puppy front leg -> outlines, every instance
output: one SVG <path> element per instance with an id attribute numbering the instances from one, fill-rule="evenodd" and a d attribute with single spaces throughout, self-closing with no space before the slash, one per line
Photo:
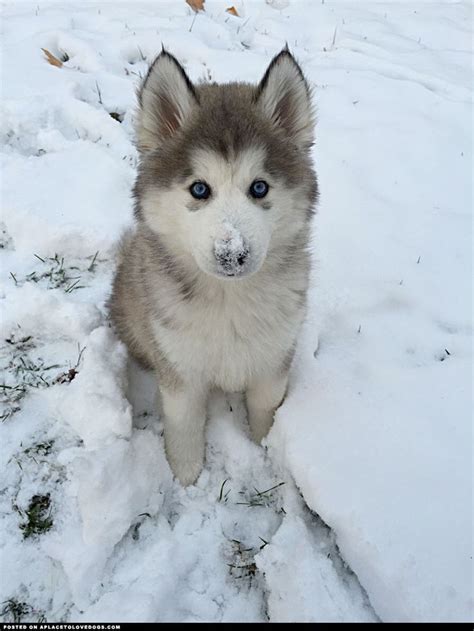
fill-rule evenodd
<path id="1" fill-rule="evenodd" d="M 258 444 L 267 435 L 273 423 L 274 414 L 276 410 L 280 405 L 285 397 L 288 381 L 288 373 L 256 379 L 252 382 L 247 390 L 246 397 L 248 417 L 252 437 Z"/>
<path id="2" fill-rule="evenodd" d="M 177 389 L 169 389 L 160 387 L 164 417 L 164 426 L 165 448 L 169 464 L 176 478 L 185 486 L 195 482 L 203 467 L 205 448 L 205 441 L 204 432 L 206 417 L 206 405 L 207 393 L 204 388 L 195 388 L 182 386 Z"/>

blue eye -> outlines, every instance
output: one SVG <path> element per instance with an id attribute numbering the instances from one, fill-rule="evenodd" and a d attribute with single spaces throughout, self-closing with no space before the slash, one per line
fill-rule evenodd
<path id="1" fill-rule="evenodd" d="M 259 199 L 265 197 L 269 190 L 269 185 L 265 181 L 261 180 L 255 180 L 251 185 L 249 191 L 251 195 L 255 198 Z"/>
<path id="2" fill-rule="evenodd" d="M 199 181 L 195 181 L 190 187 L 190 192 L 193 197 L 197 199 L 206 199 L 210 196 L 211 190 L 209 186 L 205 182 Z"/>

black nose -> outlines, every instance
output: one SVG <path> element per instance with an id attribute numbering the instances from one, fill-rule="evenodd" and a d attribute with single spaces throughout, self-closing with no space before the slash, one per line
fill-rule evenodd
<path id="1" fill-rule="evenodd" d="M 249 247 L 244 243 L 239 244 L 239 248 L 232 247 L 231 243 L 222 242 L 215 245 L 214 254 L 218 265 L 225 274 L 230 275 L 237 274 L 241 272 L 249 256 Z"/>

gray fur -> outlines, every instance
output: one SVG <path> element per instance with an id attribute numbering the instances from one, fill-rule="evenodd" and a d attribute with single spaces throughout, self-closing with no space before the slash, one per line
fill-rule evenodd
<path id="1" fill-rule="evenodd" d="M 299 328 L 305 313 L 310 263 L 308 248 L 310 221 L 319 192 L 309 153 L 314 122 L 308 86 L 297 64 L 286 49 L 273 60 L 260 84 L 192 85 L 176 59 L 164 51 L 154 62 L 140 90 L 137 135 L 141 157 L 134 191 L 136 229 L 124 237 L 110 304 L 110 314 L 118 334 L 139 361 L 156 371 L 164 405 L 166 451 L 173 471 L 184 485 L 193 482 L 201 470 L 204 448 L 205 402 L 210 389 L 217 386 L 226 390 L 246 391 L 250 426 L 254 438 L 259 441 L 270 428 L 274 411 L 284 397 Z M 206 218 L 208 202 L 192 198 L 187 188 L 195 174 L 197 156 L 209 157 L 211 180 L 216 167 L 226 183 L 226 168 L 238 178 L 245 172 L 247 161 L 237 162 L 242 155 L 254 160 L 273 182 L 274 198 L 239 200 L 255 213 L 268 213 L 267 218 L 273 221 L 269 245 L 257 271 L 236 280 L 221 279 L 204 272 L 172 223 Z M 172 214 L 162 205 L 166 195 L 176 207 Z M 284 213 L 272 217 L 282 198 L 286 199 Z"/>

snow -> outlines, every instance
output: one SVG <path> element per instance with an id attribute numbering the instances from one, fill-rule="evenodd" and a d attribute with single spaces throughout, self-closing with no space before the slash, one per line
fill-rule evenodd
<path id="1" fill-rule="evenodd" d="M 73 428 L 88 450 L 97 449 L 111 442 L 115 443 L 116 438 L 130 438 L 132 431 L 132 408 L 125 396 L 126 348 L 118 344 L 110 328 L 102 326 L 94 329 L 85 342 L 86 354 L 80 371 L 67 388 L 52 395 L 55 415 Z"/>
<path id="2" fill-rule="evenodd" d="M 265 547 L 257 557 L 257 566 L 264 572 L 268 588 L 268 609 L 270 619 L 282 622 L 310 622 L 321 619 L 330 622 L 374 621 L 368 610 L 365 621 L 361 614 L 364 604 L 357 589 L 353 589 L 349 599 L 341 592 L 340 579 L 332 561 L 318 538 L 305 524 L 301 517 L 287 516 L 269 545 Z M 313 598 L 308 598 L 308 589 L 312 592 Z M 291 603 L 290 610 L 287 603 Z"/>
<path id="3" fill-rule="evenodd" d="M 108 622 L 141 621 L 467 621 L 473 618 L 472 539 L 472 283 L 472 5 L 467 2 L 246 0 L 234 3 L 240 18 L 224 12 L 231 3 L 207 0 L 206 12 L 195 15 L 184 2 L 15 2 L 3 3 L 1 153 L 1 328 L 0 361 L 6 416 L 0 425 L 2 485 L 0 495 L 1 535 L 0 612 L 8 599 L 26 604 L 25 620 Z M 133 364 L 108 325 L 106 308 L 120 235 L 132 222 L 131 192 L 137 159 L 131 137 L 136 84 L 163 43 L 178 57 L 194 80 L 259 80 L 271 56 L 288 43 L 313 85 L 319 118 L 314 155 L 322 196 L 314 227 L 314 268 L 309 311 L 293 367 L 290 390 L 263 449 L 249 441 L 241 398 L 216 395 L 211 402 L 206 467 L 195 486 L 184 489 L 173 479 L 164 454 L 161 422 L 156 413 L 154 378 Z M 25 539 L 21 528 L 34 495 L 50 495 L 53 528 Z M 61 69 L 47 64 L 40 48 L 68 58 Z"/>
<path id="4" fill-rule="evenodd" d="M 93 591 L 97 586 L 90 578 L 95 577 L 99 580 L 115 545 L 120 542 L 137 516 L 146 514 L 152 517 L 157 514 L 163 502 L 164 488 L 170 485 L 172 476 L 158 439 L 149 429 L 133 434 L 130 440 L 117 439 L 109 446 L 90 451 L 80 448 L 64 449 L 58 460 L 69 468 L 70 484 L 68 491 L 76 500 L 82 524 L 81 532 L 78 532 L 77 523 L 72 522 L 46 544 L 47 553 L 62 564 L 68 577 L 75 605 L 86 607 L 94 596 Z M 71 541 L 77 545 L 76 550 L 70 551 Z"/>

